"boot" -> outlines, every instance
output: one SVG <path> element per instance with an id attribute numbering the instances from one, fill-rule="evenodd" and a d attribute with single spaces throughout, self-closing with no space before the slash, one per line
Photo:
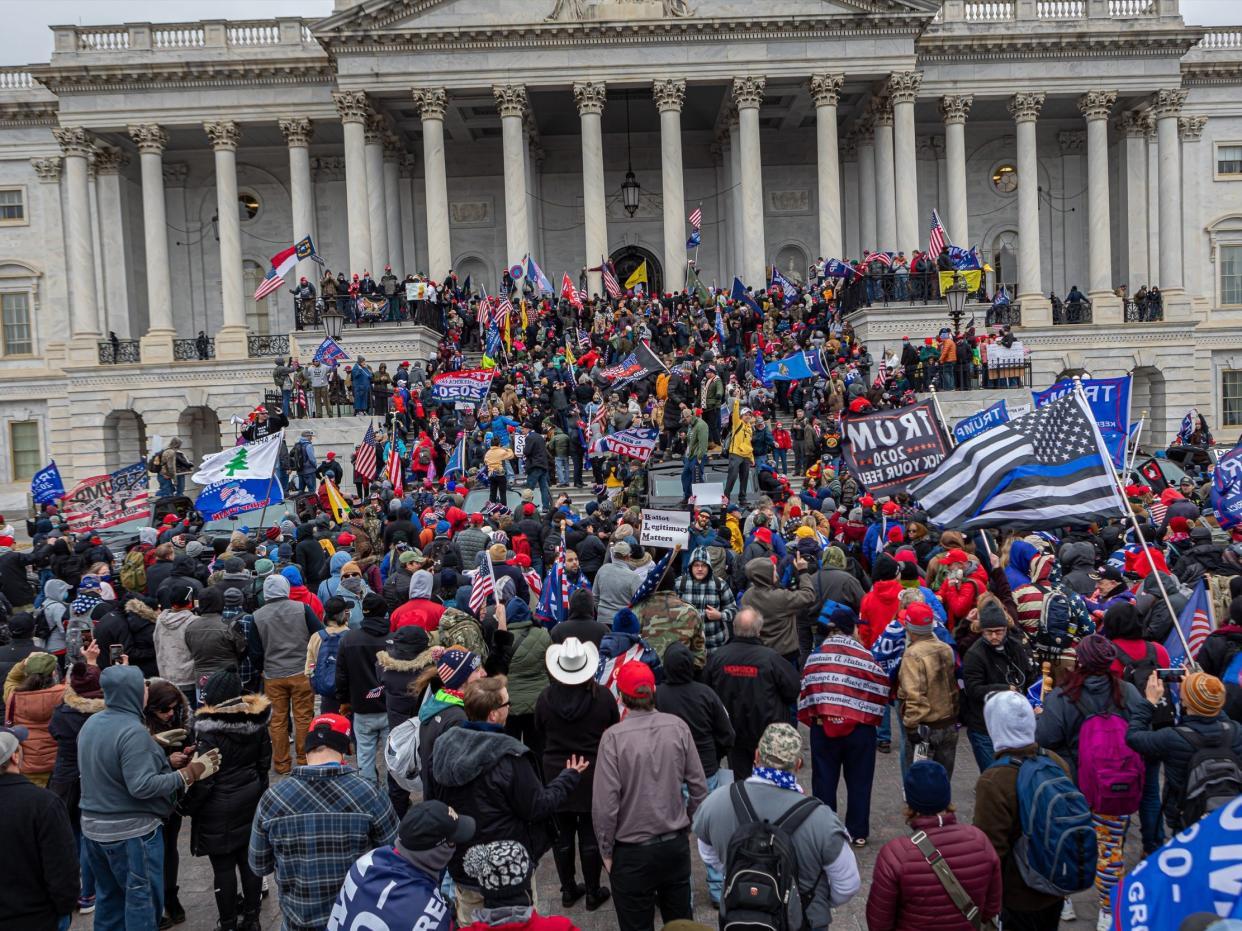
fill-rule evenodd
<path id="1" fill-rule="evenodd" d="M 261 931 L 258 910 L 251 912 L 246 912 L 242 917 L 238 926 L 238 931 Z"/>
<path id="2" fill-rule="evenodd" d="M 175 892 L 166 903 L 165 908 L 165 912 L 159 924 L 159 928 L 163 931 L 176 925 L 183 924 L 186 920 L 186 914 Z"/>

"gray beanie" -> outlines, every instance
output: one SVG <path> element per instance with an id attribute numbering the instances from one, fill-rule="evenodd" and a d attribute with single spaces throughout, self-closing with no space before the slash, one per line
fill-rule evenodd
<path id="1" fill-rule="evenodd" d="M 274 573 L 265 579 L 263 585 L 264 602 L 279 599 L 288 599 L 290 592 L 290 586 L 288 581 L 282 574 Z"/>

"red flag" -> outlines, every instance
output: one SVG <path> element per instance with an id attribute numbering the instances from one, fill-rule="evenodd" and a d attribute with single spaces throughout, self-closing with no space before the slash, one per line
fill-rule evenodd
<path id="1" fill-rule="evenodd" d="M 582 303 L 579 294 L 570 278 L 568 274 L 564 272 L 562 283 L 561 298 L 569 301 L 571 305 L 580 310 L 582 309 Z"/>

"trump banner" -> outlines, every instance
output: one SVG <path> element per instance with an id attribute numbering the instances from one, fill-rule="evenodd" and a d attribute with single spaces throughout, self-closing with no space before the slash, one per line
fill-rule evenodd
<path id="1" fill-rule="evenodd" d="M 49 465 L 35 473 L 31 481 L 31 495 L 34 502 L 40 505 L 53 503 L 65 496 L 65 487 L 55 462 L 51 461 Z"/>
<path id="2" fill-rule="evenodd" d="M 1123 465 L 1129 421 L 1131 376 L 1127 375 L 1115 378 L 1093 379 L 1079 379 L 1088 404 L 1115 465 Z M 1043 391 L 1032 392 L 1034 407 L 1040 408 L 1071 393 L 1074 389 L 1074 380 L 1062 379 Z"/>
<path id="3" fill-rule="evenodd" d="M 1221 456 L 1214 470 L 1211 494 L 1211 503 L 1214 510 L 1220 527 L 1228 531 L 1242 524 L 1242 446 L 1238 446 Z"/>
<path id="4" fill-rule="evenodd" d="M 878 496 L 895 494 L 905 490 L 933 472 L 950 451 L 948 440 L 929 400 L 894 411 L 884 411 L 846 419 L 843 454 L 851 471 L 871 494 Z"/>
<path id="5" fill-rule="evenodd" d="M 279 482 L 268 479 L 229 480 L 214 483 L 203 488 L 196 500 L 195 507 L 206 521 L 235 518 L 240 514 L 277 504 L 284 500 Z"/>
<path id="6" fill-rule="evenodd" d="M 956 441 L 962 443 L 994 427 L 1006 422 L 1009 418 L 1006 406 L 1006 401 L 1002 399 L 988 408 L 961 420 L 954 426 L 953 431 Z"/>
<path id="7" fill-rule="evenodd" d="M 141 461 L 131 466 L 108 474 L 91 477 L 79 483 L 63 498 L 63 509 L 71 530 L 100 529 L 131 521 L 150 517 L 147 464 Z"/>
<path id="8" fill-rule="evenodd" d="M 463 401 L 475 404 L 481 403 L 488 393 L 494 372 L 486 369 L 477 369 L 444 373 L 433 378 L 433 400 L 440 402 L 450 402 Z"/>
<path id="9" fill-rule="evenodd" d="M 612 452 L 646 462 L 649 458 L 658 442 L 659 431 L 654 428 L 632 428 L 602 437 L 592 446 L 591 453 Z"/>

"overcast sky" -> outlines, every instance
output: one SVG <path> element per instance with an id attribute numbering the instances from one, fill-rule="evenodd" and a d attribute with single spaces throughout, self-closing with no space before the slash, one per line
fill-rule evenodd
<path id="1" fill-rule="evenodd" d="M 293 16 L 316 18 L 332 12 L 332 0 L 211 0 L 208 4 L 198 0 L 0 0 L 0 12 L 5 26 L 0 33 L 0 65 L 14 65 L 48 61 L 52 40 L 49 25 L 93 25 L 148 21 L 159 22 L 196 21 L 203 18 L 248 19 Z M 1242 23 L 1242 4 L 1235 0 L 1181 0 L 1181 8 L 1187 24 L 1218 25 Z M 699 0 L 699 5 L 710 6 L 711 0 Z"/>

